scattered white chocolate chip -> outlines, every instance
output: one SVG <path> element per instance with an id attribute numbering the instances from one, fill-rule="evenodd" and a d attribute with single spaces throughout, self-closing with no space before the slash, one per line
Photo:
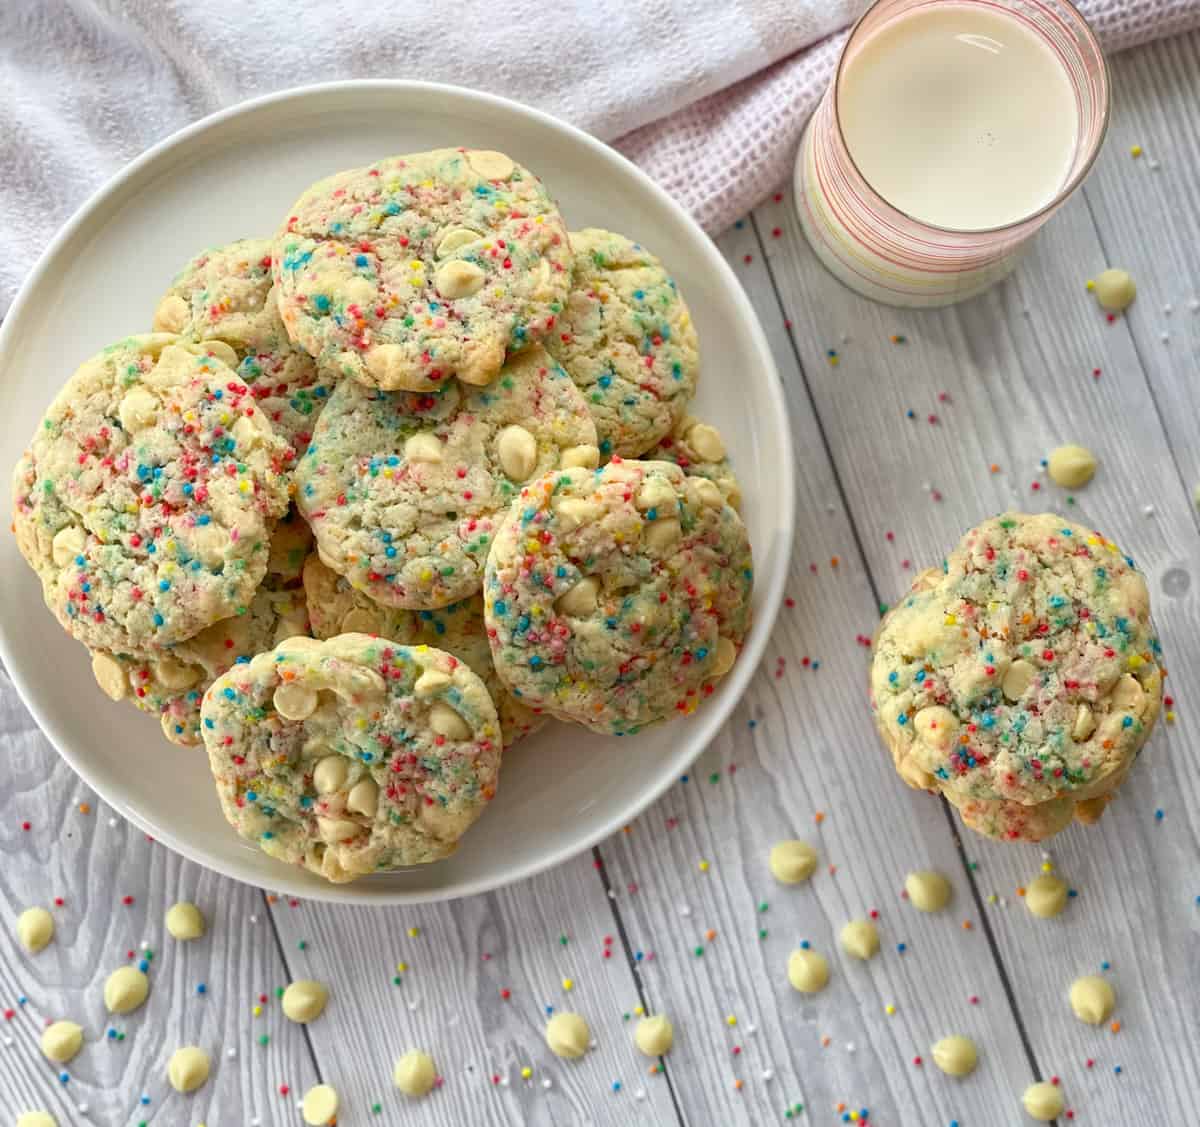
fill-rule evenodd
<path id="1" fill-rule="evenodd" d="M 426 668 L 414 683 L 414 692 L 419 697 L 431 696 L 441 691 L 451 684 L 452 678 L 447 674 L 439 670 Z"/>
<path id="2" fill-rule="evenodd" d="M 812 846 L 801 840 L 790 839 L 777 842 L 771 849 L 769 857 L 769 868 L 772 876 L 781 883 L 792 884 L 807 881 L 815 872 L 818 862 L 818 854 Z"/>
<path id="3" fill-rule="evenodd" d="M 214 339 L 201 342 L 200 347 L 204 352 L 220 361 L 230 368 L 236 370 L 239 364 L 239 359 L 232 346 L 223 341 Z"/>
<path id="4" fill-rule="evenodd" d="M 362 828 L 358 823 L 348 819 L 322 816 L 318 816 L 316 820 L 318 833 L 322 841 L 328 844 L 337 844 L 355 838 Z"/>
<path id="5" fill-rule="evenodd" d="M 69 1062 L 82 1048 L 82 1027 L 68 1020 L 59 1020 L 46 1027 L 42 1034 L 40 1044 L 43 1055 L 52 1062 L 62 1064 Z"/>
<path id="6" fill-rule="evenodd" d="M 201 1087 L 208 1080 L 210 1069 L 210 1062 L 208 1054 L 197 1046 L 186 1046 L 178 1049 L 173 1053 L 168 1063 L 167 1075 L 171 1086 L 180 1093 L 189 1093 Z"/>
<path id="7" fill-rule="evenodd" d="M 648 477 L 641 486 L 636 498 L 636 508 L 644 513 L 654 509 L 658 517 L 662 518 L 669 512 L 674 512 L 677 500 L 675 490 L 669 482 L 658 477 Z"/>
<path id="8" fill-rule="evenodd" d="M 287 986 L 282 999 L 282 1007 L 285 1017 L 296 1023 L 307 1024 L 320 1016 L 324 1009 L 328 998 L 328 991 L 322 983 L 312 980 L 298 980 Z"/>
<path id="9" fill-rule="evenodd" d="M 634 1039 L 637 1049 L 644 1055 L 650 1057 L 660 1057 L 669 1052 L 673 1046 L 674 1030 L 671 1021 L 663 1014 L 642 1017 L 635 1029 Z"/>
<path id="10" fill-rule="evenodd" d="M 1078 742 L 1087 740 L 1096 729 L 1096 722 L 1092 711 L 1088 705 L 1082 703 L 1078 705 L 1072 729 L 1072 738 Z"/>
<path id="11" fill-rule="evenodd" d="M 1026 1113 L 1034 1120 L 1048 1122 L 1057 1118 L 1064 1111 L 1065 1103 L 1061 1090 L 1057 1085 L 1045 1081 L 1032 1084 L 1027 1087 L 1022 1097 L 1022 1104 Z"/>
<path id="12" fill-rule="evenodd" d="M 591 576 L 585 576 L 555 600 L 555 610 L 560 614 L 577 618 L 586 618 L 594 611 L 597 605 L 600 582 L 598 578 Z"/>
<path id="13" fill-rule="evenodd" d="M 653 551 L 660 552 L 667 550 L 680 539 L 682 531 L 680 521 L 674 518 L 656 520 L 645 525 L 645 546 Z"/>
<path id="14" fill-rule="evenodd" d="M 436 435 L 428 432 L 420 432 L 409 437 L 404 446 L 404 458 L 408 462 L 440 463 L 443 459 L 442 444 Z"/>
<path id="15" fill-rule="evenodd" d="M 53 938 L 55 929 L 54 920 L 49 911 L 41 907 L 32 907 L 23 911 L 17 919 L 16 932 L 19 942 L 30 954 L 36 954 L 45 948 Z"/>
<path id="16" fill-rule="evenodd" d="M 192 902 L 182 901 L 173 905 L 166 913 L 165 922 L 168 932 L 178 941 L 189 941 L 202 937 L 206 929 L 205 919 L 197 906 Z"/>
<path id="17" fill-rule="evenodd" d="M 567 532 L 598 519 L 603 514 L 603 508 L 598 503 L 581 498 L 566 497 L 553 503 L 553 512 L 562 532 Z"/>
<path id="18" fill-rule="evenodd" d="M 1079 489 L 1086 485 L 1094 475 L 1098 464 L 1095 455 L 1085 447 L 1075 444 L 1067 444 L 1054 449 L 1048 458 L 1048 472 L 1053 481 L 1060 486 L 1069 489 Z"/>
<path id="19" fill-rule="evenodd" d="M 486 276 L 482 268 L 475 263 L 460 259 L 452 259 L 439 266 L 435 275 L 435 284 L 438 294 L 448 300 L 454 300 L 470 296 L 482 288 L 486 280 Z"/>
<path id="20" fill-rule="evenodd" d="M 712 463 L 719 461 L 725 457 L 726 451 L 723 440 L 718 430 L 710 425 L 702 423 L 697 423 L 690 428 L 686 436 L 686 440 L 701 461 Z"/>
<path id="21" fill-rule="evenodd" d="M 122 397 L 119 407 L 119 415 L 122 426 L 127 433 L 132 434 L 151 426 L 156 422 L 159 406 L 158 399 L 149 391 L 141 387 L 133 387 Z"/>
<path id="22" fill-rule="evenodd" d="M 502 429 L 497 436 L 497 453 L 501 468 L 507 477 L 514 482 L 523 482 L 531 475 L 537 464 L 537 442 L 533 435 L 524 427 L 517 425 L 511 425 Z"/>
<path id="23" fill-rule="evenodd" d="M 335 753 L 319 760 L 313 770 L 313 784 L 318 793 L 323 795 L 336 792 L 341 789 L 347 777 L 349 766 L 348 759 Z"/>
<path id="24" fill-rule="evenodd" d="M 578 1059 L 586 1053 L 590 1045 L 591 1035 L 587 1023 L 583 1017 L 573 1012 L 560 1012 L 554 1014 L 546 1024 L 545 1039 L 548 1046 L 557 1057 L 568 1059 Z"/>
<path id="25" fill-rule="evenodd" d="M 1133 279 L 1125 270 L 1117 268 L 1108 268 L 1095 278 L 1093 285 L 1093 291 L 1098 302 L 1105 311 L 1116 313 L 1122 312 L 1129 306 L 1136 296 L 1136 285 Z"/>
<path id="26" fill-rule="evenodd" d="M 501 152 L 488 150 L 469 150 L 466 155 L 468 163 L 478 174 L 490 180 L 505 179 L 511 175 L 515 167 L 514 163 L 508 156 Z"/>
<path id="27" fill-rule="evenodd" d="M 471 735 L 471 728 L 461 715 L 445 702 L 438 700 L 431 706 L 429 716 L 429 723 L 432 730 L 437 734 L 452 740 L 465 740 Z"/>
<path id="28" fill-rule="evenodd" d="M 949 880 L 943 875 L 934 871 L 914 871 L 907 875 L 905 881 L 905 890 L 909 900 L 918 910 L 931 913 L 941 911 L 949 902 L 953 891 Z"/>
<path id="29" fill-rule="evenodd" d="M 716 647 L 712 677 L 722 677 L 732 669 L 737 657 L 737 646 L 728 638 L 720 636 Z"/>
<path id="30" fill-rule="evenodd" d="M 817 993 L 824 989 L 829 980 L 829 968 L 827 958 L 810 948 L 798 948 L 789 955 L 787 974 L 790 985 L 798 992 L 809 994 Z"/>
<path id="31" fill-rule="evenodd" d="M 316 690 L 294 681 L 282 683 L 276 687 L 273 697 L 273 703 L 276 711 L 287 720 L 302 721 L 315 712 L 318 702 L 318 695 Z"/>
<path id="32" fill-rule="evenodd" d="M 301 1110 L 304 1122 L 312 1127 L 324 1127 L 336 1118 L 339 1107 L 339 1097 L 336 1089 L 327 1084 L 318 1084 L 309 1089 L 304 1095 Z"/>
<path id="33" fill-rule="evenodd" d="M 1068 886 L 1052 873 L 1041 874 L 1026 887 L 1024 898 L 1026 906 L 1031 913 L 1040 918 L 1051 918 L 1060 914 L 1066 906 L 1068 898 Z"/>
<path id="34" fill-rule="evenodd" d="M 581 445 L 568 448 L 562 451 L 560 462 L 561 468 L 568 468 L 577 467 L 589 469 L 596 469 L 599 464 L 599 452 L 598 447 L 591 445 Z"/>
<path id="35" fill-rule="evenodd" d="M 123 966 L 111 973 L 106 980 L 103 990 L 104 1003 L 109 1012 L 115 1014 L 125 1014 L 133 1011 L 143 1004 L 148 994 L 149 984 L 147 976 L 134 966 Z"/>
<path id="36" fill-rule="evenodd" d="M 405 1095 L 411 1098 L 424 1097 L 432 1088 L 436 1079 L 436 1068 L 433 1060 L 427 1053 L 414 1049 L 406 1053 L 396 1061 L 393 1074 L 394 1085 Z"/>
<path id="37" fill-rule="evenodd" d="M 58 1121 L 49 1113 L 40 1109 L 25 1112 L 19 1115 L 16 1121 L 16 1127 L 58 1127 Z"/>
<path id="38" fill-rule="evenodd" d="M 377 811 L 378 803 L 378 786 L 373 779 L 367 777 L 359 781 L 350 791 L 347 797 L 346 806 L 349 811 L 373 818 Z"/>
<path id="39" fill-rule="evenodd" d="M 153 332 L 181 333 L 187 324 L 190 312 L 187 302 L 180 296 L 172 294 L 163 298 L 155 309 L 152 322 L 152 328 Z"/>
<path id="40" fill-rule="evenodd" d="M 82 528 L 76 525 L 71 525 L 58 531 L 54 536 L 52 542 L 52 557 L 56 565 L 64 566 L 74 557 L 82 552 L 86 544 L 86 535 Z"/>
<path id="41" fill-rule="evenodd" d="M 725 499 L 719 487 L 713 482 L 704 478 L 692 478 L 689 486 L 701 504 L 711 508 L 719 508 L 724 505 Z"/>
<path id="42" fill-rule="evenodd" d="M 1036 674 L 1036 668 L 1029 662 L 1023 659 L 1017 659 L 1009 667 L 1005 673 L 1002 682 L 1002 690 L 1006 698 L 1011 701 L 1016 701 L 1021 697 L 1032 682 Z"/>
<path id="43" fill-rule="evenodd" d="M 853 957 L 867 961 L 878 952 L 880 944 L 877 928 L 870 920 L 852 920 L 845 925 L 840 934 L 840 941 L 844 951 Z"/>
<path id="44" fill-rule="evenodd" d="M 1110 983 L 1102 977 L 1089 975 L 1080 977 L 1073 982 L 1069 991 L 1069 1001 L 1075 1016 L 1085 1024 L 1098 1025 L 1109 1019 L 1115 1007 L 1115 994 Z"/>
<path id="45" fill-rule="evenodd" d="M 936 1042 L 931 1049 L 931 1055 L 937 1067 L 943 1072 L 952 1076 L 964 1076 L 974 1071 L 977 1065 L 978 1057 L 976 1045 L 971 1039 L 960 1035 L 951 1035 Z"/>
<path id="46" fill-rule="evenodd" d="M 483 238 L 482 234 L 467 228 L 459 227 L 449 229 L 441 236 L 436 249 L 436 256 L 441 259 L 459 249 Z"/>

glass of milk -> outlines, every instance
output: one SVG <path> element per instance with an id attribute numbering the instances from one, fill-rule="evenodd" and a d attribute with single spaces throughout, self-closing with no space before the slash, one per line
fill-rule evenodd
<path id="1" fill-rule="evenodd" d="M 1085 178 L 1103 142 L 1109 115 L 1109 78 L 1101 48 L 1080 13 L 1066 0 L 878 0 L 854 27 L 843 50 L 836 76 L 805 130 L 797 160 L 794 192 L 804 232 L 817 255 L 840 280 L 864 296 L 896 306 L 929 307 L 951 304 L 982 292 L 1013 270 L 1021 247 Z"/>

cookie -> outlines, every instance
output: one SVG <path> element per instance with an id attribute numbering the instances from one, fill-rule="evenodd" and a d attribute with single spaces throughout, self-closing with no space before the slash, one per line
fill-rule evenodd
<path id="1" fill-rule="evenodd" d="M 717 679 L 729 670 L 749 626 L 753 577 L 749 540 L 742 522 L 711 481 L 688 477 L 671 463 L 614 460 L 599 471 L 571 468 L 544 475 L 524 488 L 497 534 L 487 565 L 484 588 L 486 622 L 497 673 L 527 704 L 602 732 L 625 735 L 670 716 L 690 714 Z"/>
<path id="2" fill-rule="evenodd" d="M 492 386 L 470 389 L 453 381 L 437 395 L 378 391 L 349 380 L 340 383 L 318 423 L 310 449 L 296 469 L 297 504 L 311 525 L 323 560 L 380 604 L 423 610 L 456 602 L 480 591 L 484 563 L 500 518 L 524 482 L 565 462 L 596 464 L 595 429 L 577 387 L 536 345 L 512 357 Z"/>
<path id="3" fill-rule="evenodd" d="M 506 749 L 541 725 L 541 719 L 505 687 L 495 672 L 484 622 L 482 597 L 478 595 L 436 610 L 414 611 L 382 606 L 354 588 L 313 554 L 305 563 L 303 581 L 313 636 L 321 640 L 351 632 L 380 636 L 406 645 L 427 644 L 447 651 L 467 664 L 483 681 L 497 708 Z"/>
<path id="4" fill-rule="evenodd" d="M 649 450 L 675 427 L 695 392 L 699 371 L 698 339 L 685 301 L 661 262 L 645 248 L 621 235 L 590 227 L 570 235 L 575 258 L 567 304 L 556 331 L 547 338 L 547 348 L 583 391 L 596 423 L 602 456 L 636 457 Z"/>
<path id="5" fill-rule="evenodd" d="M 724 440 L 716 427 L 685 415 L 670 434 L 661 439 L 651 454 L 654 459 L 672 462 L 680 467 L 688 476 L 699 476 L 714 482 L 719 488 L 727 503 L 740 513 L 741 509 L 741 490 L 728 459 Z"/>
<path id="6" fill-rule="evenodd" d="M 481 680 L 463 662 L 440 650 L 423 646 L 409 647 L 361 634 L 344 634 L 323 642 L 296 638 L 227 672 L 204 694 L 202 729 L 223 812 L 236 831 L 272 857 L 304 867 L 336 883 L 371 873 L 435 861 L 449 855 L 495 793 L 501 751 L 497 713 Z"/>
<path id="7" fill-rule="evenodd" d="M 267 574 L 273 586 L 280 588 L 300 580 L 313 542 L 311 529 L 295 507 L 291 506 L 272 531 L 270 541 Z"/>
<path id="8" fill-rule="evenodd" d="M 958 807 L 969 827 L 1001 839 L 1037 841 L 1061 829 L 1073 819 L 1094 822 L 1152 731 L 1162 698 L 1161 650 L 1151 622 L 1147 585 L 1130 558 L 1104 536 L 1052 514 L 1007 513 L 969 531 L 940 568 L 918 575 L 908 595 L 883 619 L 876 641 L 871 671 L 872 700 L 877 726 L 902 778 L 912 786 L 940 791 Z"/>
<path id="9" fill-rule="evenodd" d="M 374 388 L 434 391 L 455 377 L 467 384 L 484 385 L 496 377 L 508 351 L 517 351 L 553 331 L 569 290 L 572 256 L 568 236 L 556 208 L 539 179 L 503 154 L 484 150 L 444 149 L 384 159 L 367 167 L 341 172 L 310 187 L 294 205 L 275 244 L 273 267 L 280 311 L 291 337 L 330 370 Z"/>
<path id="10" fill-rule="evenodd" d="M 180 272 L 157 305 L 153 320 L 154 331 L 178 334 L 191 341 L 219 340 L 231 346 L 237 357 L 237 373 L 278 434 L 288 442 L 294 457 L 299 457 L 307 447 L 316 418 L 332 388 L 333 378 L 322 375 L 312 357 L 288 338 L 273 290 L 271 240 L 252 237 L 200 253 Z"/>
<path id="11" fill-rule="evenodd" d="M 267 567 L 270 529 L 288 506 L 287 447 L 252 400 L 247 387 L 215 354 L 228 346 L 186 344 L 169 335 L 157 334 L 123 339 L 82 365 L 51 404 L 14 473 L 14 527 L 21 552 L 41 578 L 45 600 L 67 631 L 89 647 L 134 653 L 182 641 L 247 606 Z"/>
<path id="12" fill-rule="evenodd" d="M 166 739 L 185 747 L 200 744 L 200 708 L 204 692 L 220 674 L 291 637 L 308 634 L 307 608 L 302 590 L 270 590 L 263 586 L 256 592 L 245 613 L 221 620 L 190 639 L 153 654 L 131 655 L 102 650 L 92 651 L 92 671 L 101 689 L 114 701 L 129 700 L 141 711 L 158 716 Z"/>

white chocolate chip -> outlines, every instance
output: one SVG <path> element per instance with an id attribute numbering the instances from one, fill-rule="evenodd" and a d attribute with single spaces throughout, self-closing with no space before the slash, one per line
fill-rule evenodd
<path id="1" fill-rule="evenodd" d="M 952 1035 L 938 1041 L 932 1046 L 930 1053 L 937 1067 L 945 1074 L 958 1077 L 970 1074 L 977 1067 L 978 1055 L 977 1049 L 972 1039 L 959 1035 Z"/>
<path id="2" fill-rule="evenodd" d="M 67 1020 L 60 1020 L 49 1025 L 42 1033 L 40 1044 L 43 1055 L 49 1060 L 58 1064 L 64 1064 L 70 1061 L 82 1048 L 82 1027 L 75 1023 Z"/>
<path id="3" fill-rule="evenodd" d="M 104 1003 L 109 1012 L 115 1014 L 125 1014 L 133 1011 L 143 1004 L 148 994 L 149 982 L 145 974 L 134 966 L 122 966 L 108 976 L 103 989 Z"/>
<path id="4" fill-rule="evenodd" d="M 53 938 L 55 928 L 54 920 L 49 911 L 41 907 L 31 907 L 22 912 L 17 920 L 16 931 L 19 942 L 30 954 L 36 954 L 45 948 Z"/>
<path id="5" fill-rule="evenodd" d="M 178 941 L 189 941 L 197 939 L 204 935 L 206 928 L 204 917 L 197 906 L 192 902 L 182 901 L 173 905 L 166 913 L 165 924 L 169 933 Z"/>
<path id="6" fill-rule="evenodd" d="M 128 695 L 130 688 L 123 668 L 118 660 L 110 654 L 98 651 L 93 653 L 91 666 L 94 677 L 102 691 L 112 700 L 120 701 Z"/>
<path id="7" fill-rule="evenodd" d="M 86 535 L 83 529 L 75 524 L 62 529 L 54 535 L 52 542 L 52 557 L 55 564 L 61 567 L 66 566 L 70 561 L 84 550 L 86 543 Z"/>
<path id="8" fill-rule="evenodd" d="M 578 1014 L 564 1011 L 556 1013 L 547 1022 L 545 1030 L 545 1039 L 548 1046 L 556 1056 L 566 1059 L 578 1059 L 586 1053 L 592 1039 L 586 1020 Z"/>
<path id="9" fill-rule="evenodd" d="M 154 678 L 167 689 L 177 691 L 185 689 L 195 684 L 201 677 L 201 671 L 193 666 L 186 665 L 172 658 L 164 658 L 152 663 L 151 670 Z"/>
<path id="10" fill-rule="evenodd" d="M 324 1127 L 336 1118 L 339 1107 L 339 1097 L 336 1089 L 326 1084 L 318 1084 L 309 1089 L 304 1096 L 301 1109 L 304 1122 L 312 1127 Z"/>
<path id="11" fill-rule="evenodd" d="M 798 992 L 808 994 L 819 993 L 829 982 L 829 968 L 827 959 L 820 953 L 810 948 L 799 948 L 792 951 L 788 959 L 787 974 L 790 985 Z"/>
<path id="12" fill-rule="evenodd" d="M 417 679 L 414 685 L 414 692 L 419 697 L 427 697 L 437 694 L 451 684 L 452 678 L 442 671 L 430 668 L 426 668 Z"/>
<path id="13" fill-rule="evenodd" d="M 206 340 L 201 343 L 200 348 L 227 366 L 236 370 L 239 363 L 238 357 L 232 346 L 221 340 Z"/>
<path id="14" fill-rule="evenodd" d="M 287 720 L 302 721 L 311 715 L 316 709 L 318 702 L 318 693 L 313 689 L 297 682 L 286 682 L 277 686 L 273 695 L 273 703 L 276 711 Z"/>
<path id="15" fill-rule="evenodd" d="M 554 296 L 551 285 L 552 271 L 549 261 L 541 257 L 536 264 L 530 278 L 531 295 L 535 300 L 548 301 Z"/>
<path id="16" fill-rule="evenodd" d="M 840 934 L 840 941 L 844 951 L 855 958 L 868 960 L 878 952 L 880 944 L 878 932 L 874 924 L 868 920 L 852 920 L 845 925 Z"/>
<path id="17" fill-rule="evenodd" d="M 537 444 L 533 435 L 523 427 L 516 425 L 510 425 L 501 430 L 497 438 L 497 452 L 501 468 L 509 479 L 515 482 L 523 482 L 531 475 L 537 463 Z"/>
<path id="18" fill-rule="evenodd" d="M 1124 311 L 1134 299 L 1136 295 L 1136 285 L 1133 279 L 1124 269 L 1110 268 L 1102 272 L 1094 281 L 1093 291 L 1098 302 L 1105 311 L 1117 313 Z"/>
<path id="19" fill-rule="evenodd" d="M 906 876 L 905 889 L 909 902 L 920 911 L 930 913 L 941 911 L 949 902 L 953 891 L 949 880 L 943 875 L 935 871 L 913 871 Z"/>
<path id="20" fill-rule="evenodd" d="M 1059 1117 L 1064 1110 L 1065 1102 L 1061 1089 L 1058 1085 L 1045 1081 L 1028 1085 L 1022 1097 L 1022 1104 L 1026 1113 L 1036 1121 L 1049 1122 Z"/>
<path id="21" fill-rule="evenodd" d="M 559 613 L 574 618 L 586 618 L 595 610 L 601 582 L 596 577 L 586 576 L 555 600 L 555 610 Z"/>
<path id="22" fill-rule="evenodd" d="M 257 422 L 258 416 L 251 416 L 243 415 L 237 419 L 230 432 L 236 444 L 239 456 L 245 454 L 262 439 L 262 432 Z"/>
<path id="23" fill-rule="evenodd" d="M 455 251 L 482 239 L 483 235 L 473 230 L 462 227 L 454 227 L 443 233 L 436 248 L 436 257 L 443 258 Z"/>
<path id="24" fill-rule="evenodd" d="M 337 844 L 353 838 L 361 831 L 360 824 L 347 819 L 320 816 L 316 819 L 318 833 L 322 841 L 328 844 Z"/>
<path id="25" fill-rule="evenodd" d="M 946 751 L 951 745 L 956 735 L 959 726 L 956 718 L 946 707 L 935 705 L 918 710 L 914 722 L 914 730 L 918 739 L 926 746 L 938 751 Z"/>
<path id="26" fill-rule="evenodd" d="M 704 423 L 697 423 L 691 427 L 686 436 L 686 440 L 701 461 L 712 463 L 719 461 L 725 457 L 726 453 L 725 445 L 719 432 L 716 428 Z"/>
<path id="27" fill-rule="evenodd" d="M 207 1052 L 195 1046 L 186 1046 L 176 1050 L 169 1060 L 167 1074 L 171 1086 L 180 1093 L 189 1093 L 201 1087 L 208 1080 L 210 1069 L 210 1062 Z"/>
<path id="28" fill-rule="evenodd" d="M 432 1089 L 436 1080 L 436 1067 L 431 1057 L 420 1050 L 410 1050 L 396 1061 L 393 1074 L 394 1085 L 406 1096 L 413 1098 L 423 1097 Z"/>
<path id="29" fill-rule="evenodd" d="M 643 483 L 636 497 L 636 505 L 639 511 L 660 510 L 658 514 L 660 517 L 675 510 L 676 502 L 676 494 L 674 488 L 669 482 L 657 477 L 650 477 Z"/>
<path id="30" fill-rule="evenodd" d="M 162 299 L 155 310 L 152 323 L 152 331 L 180 334 L 186 326 L 190 317 L 190 310 L 188 304 L 180 296 L 172 294 Z"/>
<path id="31" fill-rule="evenodd" d="M 1072 1009 L 1078 1019 L 1087 1024 L 1098 1025 L 1108 1020 L 1115 1007 L 1115 994 L 1111 985 L 1106 979 L 1098 976 L 1083 976 L 1074 981 L 1069 990 L 1069 1000 Z"/>
<path id="32" fill-rule="evenodd" d="M 379 387 L 389 389 L 400 386 L 409 366 L 406 360 L 404 351 L 398 344 L 385 343 L 368 348 L 362 358 L 362 362 Z M 355 359 L 357 354 L 351 354 Z"/>
<path id="33" fill-rule="evenodd" d="M 560 463 L 562 468 L 571 468 L 576 467 L 588 469 L 596 469 L 599 464 L 599 448 L 593 445 L 581 445 L 568 448 L 562 451 Z"/>
<path id="34" fill-rule="evenodd" d="M 673 1045 L 674 1033 L 672 1024 L 666 1016 L 661 1014 L 643 1017 L 635 1028 L 634 1037 L 635 1045 L 642 1054 L 649 1057 L 661 1057 L 671 1050 Z"/>
<path id="35" fill-rule="evenodd" d="M 293 982 L 286 988 L 282 1000 L 282 1008 L 285 1017 L 294 1023 L 307 1024 L 321 1015 L 328 1001 L 328 991 L 323 984 L 314 980 L 298 980 Z"/>
<path id="36" fill-rule="evenodd" d="M 1090 450 L 1079 445 L 1069 444 L 1057 448 L 1050 454 L 1047 465 L 1049 475 L 1054 482 L 1063 488 L 1078 489 L 1087 484 L 1094 476 L 1097 466 L 1097 460 Z"/>
<path id="37" fill-rule="evenodd" d="M 380 618 L 378 614 L 362 608 L 353 608 L 342 618 L 341 629 L 342 633 L 353 633 L 376 634 L 380 632 Z"/>
<path id="38" fill-rule="evenodd" d="M 734 665 L 737 655 L 737 646 L 729 639 L 723 636 L 718 638 L 712 675 L 714 677 L 724 676 Z"/>
<path id="39" fill-rule="evenodd" d="M 378 785 L 370 778 L 363 778 L 349 792 L 346 802 L 346 807 L 349 811 L 373 818 L 376 813 L 378 805 Z"/>
<path id="40" fill-rule="evenodd" d="M 459 713 L 446 703 L 439 700 L 432 705 L 429 716 L 429 723 L 432 730 L 437 734 L 452 740 L 465 740 L 471 735 L 471 728 Z"/>
<path id="41" fill-rule="evenodd" d="M 725 502 L 725 498 L 716 484 L 708 479 L 698 478 L 692 480 L 691 487 L 693 492 L 703 505 L 713 508 L 721 508 Z"/>
<path id="42" fill-rule="evenodd" d="M 1005 674 L 1002 683 L 1002 690 L 1006 698 L 1011 701 L 1019 700 L 1032 682 L 1036 673 L 1035 667 L 1029 662 L 1019 658 L 1011 664 Z"/>
<path id="43" fill-rule="evenodd" d="M 1090 708 L 1085 704 L 1080 704 L 1077 709 L 1072 731 L 1073 738 L 1076 742 L 1087 740 L 1096 728 L 1096 721 Z"/>
<path id="44" fill-rule="evenodd" d="M 679 520 L 672 518 L 658 520 L 648 523 L 645 527 L 645 546 L 654 551 L 664 551 L 677 542 L 682 534 L 682 530 Z"/>
<path id="45" fill-rule="evenodd" d="M 1069 890 L 1066 884 L 1051 872 L 1037 876 L 1026 888 L 1024 898 L 1027 909 L 1038 918 L 1052 918 L 1057 916 L 1065 909 L 1069 896 Z"/>
<path id="46" fill-rule="evenodd" d="M 348 761 L 341 755 L 333 754 L 322 758 L 316 765 L 313 771 L 313 782 L 318 794 L 328 794 L 340 790 L 344 784 L 348 773 Z"/>
<path id="47" fill-rule="evenodd" d="M 448 301 L 467 297 L 479 291 L 486 281 L 486 276 L 482 268 L 475 263 L 460 259 L 452 259 L 439 266 L 435 275 L 435 285 L 438 293 Z"/>
<path id="48" fill-rule="evenodd" d="M 773 846 L 769 855 L 769 868 L 772 876 L 781 883 L 788 884 L 800 883 L 809 879 L 815 871 L 818 861 L 818 854 L 812 846 L 802 840 L 791 839 L 778 842 Z"/>
<path id="49" fill-rule="evenodd" d="M 24 1112 L 17 1116 L 15 1127 L 59 1127 L 58 1122 L 50 1113 L 39 1109 Z"/>
<path id="50" fill-rule="evenodd" d="M 132 434 L 152 426 L 157 419 L 159 404 L 157 398 L 143 387 L 133 387 L 122 397 L 119 408 L 119 415 L 122 426 L 126 432 Z"/>
<path id="51" fill-rule="evenodd" d="M 1145 694 L 1140 683 L 1130 674 L 1126 674 L 1121 677 L 1113 691 L 1112 700 L 1115 707 L 1119 709 L 1136 711 Z"/>
<path id="52" fill-rule="evenodd" d="M 599 503 L 580 498 L 567 497 L 553 502 L 553 510 L 561 531 L 568 532 L 600 518 L 603 514 L 603 508 Z"/>
<path id="53" fill-rule="evenodd" d="M 420 432 L 407 439 L 404 446 L 404 456 L 406 461 L 414 462 L 440 463 L 443 459 L 442 444 L 435 434 L 427 432 Z"/>
<path id="54" fill-rule="evenodd" d="M 466 153 L 468 164 L 480 175 L 490 180 L 505 179 L 511 175 L 515 167 L 514 162 L 502 152 L 487 150 L 471 150 Z"/>

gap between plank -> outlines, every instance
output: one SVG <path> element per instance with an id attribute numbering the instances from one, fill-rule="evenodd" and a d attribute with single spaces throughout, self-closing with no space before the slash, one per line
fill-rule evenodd
<path id="1" fill-rule="evenodd" d="M 269 920 L 277 951 L 287 976 L 288 984 L 292 981 L 291 970 L 266 891 L 260 890 L 263 899 L 264 909 Z M 317 1083 L 325 1083 L 324 1078 L 318 1058 L 306 1022 L 301 1027 L 307 1048 L 316 1073 Z"/>
<path id="2" fill-rule="evenodd" d="M 1000 978 L 1008 1004 L 1016 1026 L 1025 1055 L 1036 1079 L 1042 1075 L 1021 1015 L 1012 985 L 989 922 L 983 908 L 982 898 L 947 801 L 940 799 L 941 805 L 949 821 L 954 843 L 982 923 L 985 936 Z M 855 548 L 877 607 L 881 608 L 885 605 L 880 596 L 880 590 L 872 571 L 824 425 L 793 334 L 789 329 L 788 340 L 813 417 L 816 423 L 824 453 L 831 470 L 837 494 L 848 517 Z M 780 315 L 786 319 L 787 314 L 756 218 L 752 211 L 748 218 L 775 297 Z"/>
<path id="3" fill-rule="evenodd" d="M 614 892 L 599 847 L 593 847 L 594 867 L 599 875 L 604 890 L 635 986 L 639 1001 L 644 1011 L 649 1015 L 650 1009 L 628 935 L 621 915 L 616 903 Z M 664 1057 L 659 1056 L 658 1060 L 664 1076 L 675 1112 L 681 1127 L 687 1127 L 687 1122 L 681 1107 Z"/>

